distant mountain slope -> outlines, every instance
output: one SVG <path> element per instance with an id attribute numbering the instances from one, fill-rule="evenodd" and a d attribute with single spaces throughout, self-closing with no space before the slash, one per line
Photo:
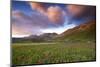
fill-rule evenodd
<path id="1" fill-rule="evenodd" d="M 75 27 L 66 31 L 59 35 L 56 39 L 59 40 L 67 40 L 65 41 L 70 40 L 83 40 L 81 41 L 86 40 L 91 40 L 95 41 L 96 37 L 96 22 L 97 21 L 94 20 L 90 21 Z"/>
<path id="2" fill-rule="evenodd" d="M 25 42 L 23 43 L 28 42 L 42 42 L 51 41 L 59 34 L 53 33 L 46 33 L 42 34 L 37 36 L 38 35 L 31 35 L 27 37 L 19 38 L 12 38 L 12 42 L 15 43 Z"/>
<path id="3" fill-rule="evenodd" d="M 95 41 L 96 39 L 96 22 L 97 21 L 93 20 L 91 21 L 90 21 L 75 27 L 71 29 L 66 30 L 66 31 L 59 35 L 55 33 L 45 33 L 41 35 L 37 36 L 38 35 L 30 35 L 29 37 L 19 38 L 12 38 L 12 42 L 16 42 L 14 43 L 18 42 L 16 43 L 21 42 L 48 42 L 63 41 L 70 41 L 68 42 L 72 41 L 70 42 L 76 41 L 74 42 L 83 41 Z"/>

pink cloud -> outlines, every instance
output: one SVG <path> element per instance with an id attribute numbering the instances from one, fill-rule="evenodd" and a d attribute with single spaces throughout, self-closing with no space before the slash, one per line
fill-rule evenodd
<path id="1" fill-rule="evenodd" d="M 52 23 L 56 24 L 60 25 L 58 24 L 63 24 L 64 20 L 64 11 L 58 6 L 51 6 L 46 9 L 44 4 L 40 3 L 32 2 L 29 3 L 30 5 L 33 10 L 36 10 L 42 14 L 48 17 L 48 18 Z"/>
<path id="2" fill-rule="evenodd" d="M 43 4 L 41 3 L 33 2 L 29 2 L 30 5 L 33 10 L 36 10 L 42 13 L 45 13 L 46 11 L 46 10 Z"/>
<path id="3" fill-rule="evenodd" d="M 67 5 L 67 9 L 70 14 L 74 16 L 79 15 L 85 11 L 83 10 L 87 7 L 84 6 L 78 5 Z"/>
<path id="4" fill-rule="evenodd" d="M 63 12 L 60 7 L 56 6 L 50 6 L 47 11 L 47 15 L 51 22 L 52 21 L 54 23 L 58 24 L 62 24 L 64 21 L 64 16 Z"/>
<path id="5" fill-rule="evenodd" d="M 96 15 L 96 7 L 95 6 L 91 6 L 81 5 L 67 5 L 67 11 L 70 15 L 71 16 L 75 19 L 85 18 L 92 17 Z"/>
<path id="6" fill-rule="evenodd" d="M 29 16 L 25 14 L 20 11 L 12 11 L 12 33 L 15 34 L 37 34 L 35 33 L 39 34 L 42 32 L 39 30 L 50 27 L 47 25 L 50 25 L 51 22 L 47 20 L 49 19 L 43 15 L 38 14 L 34 13 L 30 16 Z M 38 18 L 38 19 L 37 20 L 37 18 Z"/>

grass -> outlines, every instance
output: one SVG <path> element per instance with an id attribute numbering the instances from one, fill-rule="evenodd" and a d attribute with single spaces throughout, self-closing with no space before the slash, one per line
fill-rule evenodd
<path id="1" fill-rule="evenodd" d="M 56 42 L 54 43 L 13 43 L 12 46 L 12 63 L 15 65 L 20 65 L 35 64 L 45 64 L 60 63 L 67 63 L 74 62 L 89 61 L 95 61 L 96 59 L 95 43 L 91 42 L 87 43 L 89 42 L 79 42 L 71 43 L 67 42 L 69 43 L 63 42 Z"/>

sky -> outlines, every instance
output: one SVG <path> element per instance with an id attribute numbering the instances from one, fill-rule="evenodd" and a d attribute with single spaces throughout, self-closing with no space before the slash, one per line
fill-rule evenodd
<path id="1" fill-rule="evenodd" d="M 60 34 L 69 29 L 79 25 L 86 22 L 90 20 L 95 20 L 96 18 L 96 7 L 94 6 L 79 5 L 69 4 L 65 4 L 49 3 L 34 2 L 24 1 L 12 1 L 12 13 L 11 11 L 12 15 L 11 19 L 12 27 L 12 36 L 15 37 L 22 37 L 32 35 L 39 35 L 45 33 L 55 33 Z"/>

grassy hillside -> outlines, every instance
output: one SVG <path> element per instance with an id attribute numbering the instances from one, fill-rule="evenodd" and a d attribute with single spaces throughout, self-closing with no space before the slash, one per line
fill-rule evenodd
<path id="1" fill-rule="evenodd" d="M 74 28 L 68 30 L 59 35 L 60 36 L 56 38 L 56 40 L 61 41 L 73 41 L 71 40 L 75 41 L 79 40 L 80 41 L 95 41 L 96 37 L 96 21 L 90 21 L 84 24 L 82 24 Z"/>

